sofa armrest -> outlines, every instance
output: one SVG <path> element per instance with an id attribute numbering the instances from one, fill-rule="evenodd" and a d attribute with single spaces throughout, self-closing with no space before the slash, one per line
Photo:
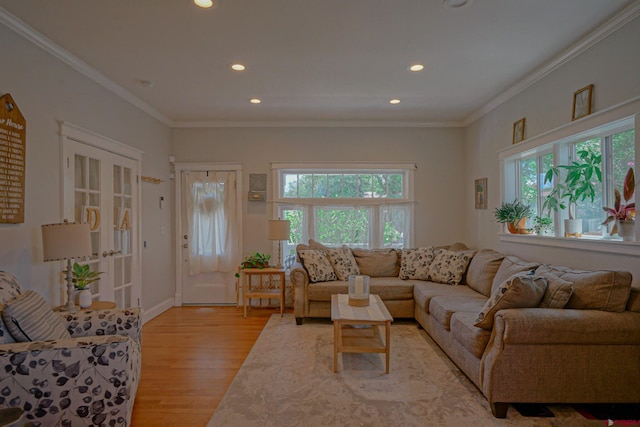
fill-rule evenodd
<path id="1" fill-rule="evenodd" d="M 294 292 L 294 315 L 298 324 L 300 324 L 307 311 L 307 289 L 309 282 L 309 277 L 307 272 L 300 263 L 295 263 L 290 270 L 290 278 Z"/>
<path id="2" fill-rule="evenodd" d="M 621 344 L 628 345 L 640 345 L 640 336 L 637 332 L 640 328 L 640 313 L 626 311 L 621 313 L 617 313 L 593 310 L 526 308 L 528 309 L 512 309 L 500 310 L 495 314 L 494 329 L 494 341 L 500 341 L 506 345 L 515 344 L 568 344 L 611 345 Z"/>
<path id="3" fill-rule="evenodd" d="M 88 310 L 82 310 L 74 312 L 57 313 L 67 324 L 67 329 L 72 337 L 80 337 L 110 335 L 117 335 L 128 336 L 140 342 L 141 336 L 140 308 L 130 308 L 128 309 Z"/>
<path id="4" fill-rule="evenodd" d="M 0 378 L 0 407 L 19 407 L 25 410 L 24 421 L 30 421 L 35 425 L 129 425 L 140 375 L 140 344 L 130 337 L 109 335 L 58 340 L 4 344 L 0 345 L 0 363 L 2 367 Z"/>

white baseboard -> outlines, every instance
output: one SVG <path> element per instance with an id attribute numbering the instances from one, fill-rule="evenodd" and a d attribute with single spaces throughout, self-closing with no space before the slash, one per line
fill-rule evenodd
<path id="1" fill-rule="evenodd" d="M 164 301 L 148 310 L 143 310 L 142 316 L 142 323 L 143 325 L 147 322 L 151 320 L 169 309 L 174 306 L 174 298 L 169 298 Z"/>

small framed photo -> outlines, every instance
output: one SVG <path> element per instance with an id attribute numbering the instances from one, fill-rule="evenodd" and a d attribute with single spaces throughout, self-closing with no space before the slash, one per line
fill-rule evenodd
<path id="1" fill-rule="evenodd" d="M 475 179 L 475 209 L 487 209 L 487 178 Z"/>
<path id="2" fill-rule="evenodd" d="M 592 98 L 594 84 L 589 85 L 580 89 L 574 93 L 572 113 L 572 121 L 578 119 L 587 115 L 591 114 Z"/>
<path id="3" fill-rule="evenodd" d="M 513 133 L 512 144 L 514 144 L 524 140 L 525 122 L 525 118 L 523 118 L 513 123 Z"/>

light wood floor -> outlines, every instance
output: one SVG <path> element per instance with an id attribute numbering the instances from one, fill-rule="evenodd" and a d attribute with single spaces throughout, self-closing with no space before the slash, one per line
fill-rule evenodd
<path id="1" fill-rule="evenodd" d="M 275 309 L 253 309 L 245 320 L 242 316 L 242 310 L 234 307 L 174 307 L 145 324 L 142 331 L 142 374 L 136 397 L 132 420 L 132 427 L 181 426 L 205 426 L 271 315 L 280 311 Z"/>

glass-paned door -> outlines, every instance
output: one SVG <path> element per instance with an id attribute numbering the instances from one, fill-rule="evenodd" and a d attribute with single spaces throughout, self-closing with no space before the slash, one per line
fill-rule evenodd
<path id="1" fill-rule="evenodd" d="M 99 281 L 92 283 L 90 289 L 94 300 L 113 301 L 121 308 L 139 306 L 141 295 L 141 283 L 139 275 L 138 214 L 138 184 L 137 179 L 139 163 L 135 160 L 75 141 L 65 138 L 63 142 L 64 172 L 64 217 L 77 222 L 88 222 L 91 230 L 92 256 L 86 262 L 91 265 L 92 270 L 103 272 Z"/>

